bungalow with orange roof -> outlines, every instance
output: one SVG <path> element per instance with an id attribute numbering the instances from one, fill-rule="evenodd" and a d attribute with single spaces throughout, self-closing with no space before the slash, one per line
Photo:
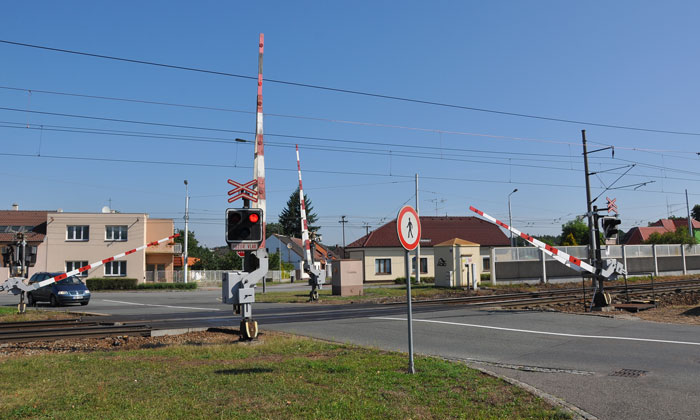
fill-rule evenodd
<path id="1" fill-rule="evenodd" d="M 491 250 L 495 247 L 506 247 L 510 245 L 508 238 L 498 226 L 482 219 L 475 217 L 443 217 L 421 216 L 420 265 L 421 276 L 430 277 L 435 277 L 435 254 L 434 247 L 449 241 L 463 241 L 479 245 L 478 265 L 485 271 L 489 271 Z M 346 246 L 346 252 L 348 258 L 363 261 L 364 282 L 381 282 L 392 281 L 397 278 L 406 276 L 404 265 L 404 251 L 398 239 L 395 219 Z"/>

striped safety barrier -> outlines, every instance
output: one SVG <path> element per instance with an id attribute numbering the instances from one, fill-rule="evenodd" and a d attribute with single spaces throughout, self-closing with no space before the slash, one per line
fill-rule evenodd
<path id="1" fill-rule="evenodd" d="M 39 288 L 64 279 L 68 277 L 73 276 L 91 269 L 119 259 L 149 247 L 155 246 L 180 236 L 180 234 L 176 234 L 162 239 L 154 241 L 142 246 L 99 261 L 79 268 L 39 282 L 35 288 Z"/>
<path id="2" fill-rule="evenodd" d="M 581 260 L 545 243 L 510 226 L 479 210 L 470 205 L 469 209 L 490 221 L 517 235 L 541 250 L 554 259 L 567 266 L 577 271 L 581 272 L 586 271 L 590 273 L 595 274 L 596 271 L 594 267 L 586 262 Z"/>

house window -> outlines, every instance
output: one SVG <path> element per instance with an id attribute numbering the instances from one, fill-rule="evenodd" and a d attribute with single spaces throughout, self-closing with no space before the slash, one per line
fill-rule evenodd
<path id="1" fill-rule="evenodd" d="M 104 272 L 105 270 L 105 276 L 126 276 L 126 261 L 111 261 L 113 262 L 106 263 L 104 267 L 105 267 Z"/>
<path id="2" fill-rule="evenodd" d="M 67 230 L 66 241 L 89 241 L 89 225 L 72 225 L 67 226 Z"/>
<path id="3" fill-rule="evenodd" d="M 69 272 L 80 268 L 88 265 L 88 261 L 66 261 L 65 266 L 66 264 L 66 272 Z M 88 271 L 86 270 L 76 275 L 76 276 L 83 277 L 87 277 L 88 273 Z"/>
<path id="4" fill-rule="evenodd" d="M 375 270 L 376 274 L 391 274 L 391 260 L 389 259 L 375 259 Z"/>
<path id="5" fill-rule="evenodd" d="M 482 266 L 484 271 L 490 271 L 490 258 L 489 256 L 485 256 L 482 260 Z"/>
<path id="6" fill-rule="evenodd" d="M 105 240 L 110 241 L 127 241 L 127 236 L 128 226 L 124 225 L 117 226 L 106 226 Z"/>
<path id="7" fill-rule="evenodd" d="M 428 259 L 423 257 L 419 259 L 421 264 L 420 267 L 420 274 L 424 274 L 428 273 Z M 412 257 L 412 269 L 415 270 L 415 257 Z"/>

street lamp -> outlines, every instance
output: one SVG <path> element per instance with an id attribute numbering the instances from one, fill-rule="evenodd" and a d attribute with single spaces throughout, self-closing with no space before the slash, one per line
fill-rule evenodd
<path id="1" fill-rule="evenodd" d="M 189 202 L 188 185 L 188 181 L 184 179 L 184 183 L 186 188 L 186 202 L 185 215 L 184 244 L 183 268 L 184 272 L 184 283 L 187 283 L 188 279 L 188 222 L 189 216 L 188 212 Z"/>
<path id="2" fill-rule="evenodd" d="M 511 195 L 518 191 L 517 187 L 508 195 L 508 201 L 509 221 L 509 225 L 512 229 L 512 220 L 511 201 Z M 510 231 L 510 246 L 513 247 L 514 245 L 513 233 L 511 229 Z"/>

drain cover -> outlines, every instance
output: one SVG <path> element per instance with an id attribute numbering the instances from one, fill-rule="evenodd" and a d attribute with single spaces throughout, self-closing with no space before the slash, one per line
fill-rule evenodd
<path id="1" fill-rule="evenodd" d="M 644 376 L 649 371 L 630 369 L 620 369 L 610 374 L 609 376 L 624 377 L 637 377 Z"/>

